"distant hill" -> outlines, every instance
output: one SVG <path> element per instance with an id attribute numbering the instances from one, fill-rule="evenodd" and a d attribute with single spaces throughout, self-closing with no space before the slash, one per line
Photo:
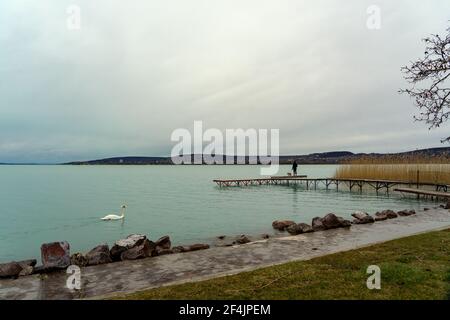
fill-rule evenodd
<path id="1" fill-rule="evenodd" d="M 347 151 L 337 151 L 318 153 L 314 153 L 306 155 L 283 155 L 279 157 L 280 164 L 289 164 L 296 160 L 300 164 L 337 164 L 361 157 L 368 156 L 374 157 L 390 155 L 398 155 L 405 156 L 414 155 L 437 156 L 445 156 L 450 157 L 450 147 L 442 147 L 440 148 L 431 148 L 398 153 L 354 153 Z M 65 164 L 76 165 L 138 165 L 173 164 L 170 157 L 150 157 L 128 156 L 85 161 L 78 161 L 67 163 Z M 238 157 L 234 156 L 234 163 L 238 163 L 238 160 L 243 161 L 247 164 L 249 163 L 249 157 Z M 193 162 L 194 155 L 191 155 L 191 162 Z M 223 154 L 221 159 L 225 160 Z M 220 155 L 215 156 L 220 158 Z"/>
<path id="2" fill-rule="evenodd" d="M 66 164 L 74 165 L 136 165 L 159 164 L 172 164 L 170 157 L 146 157 L 130 156 L 125 157 L 117 157 L 101 159 L 96 160 L 82 161 L 70 162 Z"/>

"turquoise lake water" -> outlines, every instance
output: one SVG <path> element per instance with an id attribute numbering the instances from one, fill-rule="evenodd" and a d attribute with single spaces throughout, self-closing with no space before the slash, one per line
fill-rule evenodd
<path id="1" fill-rule="evenodd" d="M 114 241 L 133 233 L 144 233 L 154 240 L 166 234 L 171 236 L 173 244 L 186 244 L 198 242 L 209 242 L 219 235 L 225 235 L 273 233 L 271 222 L 277 219 L 287 219 L 310 223 L 312 218 L 331 212 L 348 217 L 354 210 L 365 210 L 371 213 L 385 209 L 419 209 L 428 203 L 392 195 L 377 195 L 370 191 L 362 193 L 330 190 L 307 191 L 303 186 L 259 186 L 236 188 L 219 188 L 211 181 L 216 178 L 259 177 L 259 166 L 228 166 L 0 166 L 0 198 L 1 202 L 0 219 L 0 263 L 16 259 L 37 258 L 40 262 L 40 244 L 47 242 L 66 240 L 71 244 L 71 252 L 85 251 L 105 241 L 111 245 Z M 334 175 L 336 167 L 332 165 L 301 165 L 298 174 L 306 174 L 310 177 L 325 177 Z M 109 213 L 118 213 L 122 204 L 128 204 L 125 220 L 104 222 L 99 219 Z M 289 171 L 290 166 L 281 166 L 280 175 Z"/>

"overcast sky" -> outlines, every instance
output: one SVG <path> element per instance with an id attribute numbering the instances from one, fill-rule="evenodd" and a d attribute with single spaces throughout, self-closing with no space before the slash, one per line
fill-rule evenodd
<path id="1" fill-rule="evenodd" d="M 413 122 L 413 115 L 417 111 L 408 97 L 396 92 L 406 85 L 399 68 L 423 55 L 423 44 L 420 39 L 431 33 L 444 33 L 450 21 L 450 2 L 414 0 L 395 1 L 261 0 L 135 0 L 126 2 L 118 0 L 28 0 L 1 0 L 0 5 L 0 162 L 56 162 L 128 155 L 169 155 L 173 144 L 169 137 L 175 128 L 193 128 L 193 120 L 203 120 L 205 128 L 280 128 L 280 153 L 299 154 L 337 150 L 360 152 L 387 152 L 444 146 L 438 141 L 449 134 L 450 123 L 437 130 L 428 131 L 426 124 Z M 374 3 L 381 9 L 381 30 L 367 29 L 367 8 Z M 67 29 L 67 7 L 73 4 L 81 8 L 81 30 Z"/>

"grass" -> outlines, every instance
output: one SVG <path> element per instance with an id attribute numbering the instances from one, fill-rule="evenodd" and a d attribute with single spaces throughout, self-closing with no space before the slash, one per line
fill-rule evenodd
<path id="1" fill-rule="evenodd" d="M 234 275 L 204 281 L 152 289 L 114 298 L 131 300 L 138 299 L 450 299 L 450 229 L 404 238 L 355 250 L 325 256 L 306 261 L 298 261 Z M 366 285 L 368 275 L 366 271 L 369 265 L 378 265 L 381 269 L 381 290 L 369 290 Z"/>

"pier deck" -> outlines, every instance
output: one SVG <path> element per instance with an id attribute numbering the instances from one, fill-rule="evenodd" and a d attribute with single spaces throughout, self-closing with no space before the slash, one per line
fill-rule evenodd
<path id="1" fill-rule="evenodd" d="M 424 190 L 419 189 L 407 188 L 395 188 L 394 191 L 405 193 L 415 194 L 419 197 L 421 196 L 434 198 L 438 199 L 439 198 L 445 198 L 450 199 L 450 193 L 444 192 L 440 192 Z"/>

